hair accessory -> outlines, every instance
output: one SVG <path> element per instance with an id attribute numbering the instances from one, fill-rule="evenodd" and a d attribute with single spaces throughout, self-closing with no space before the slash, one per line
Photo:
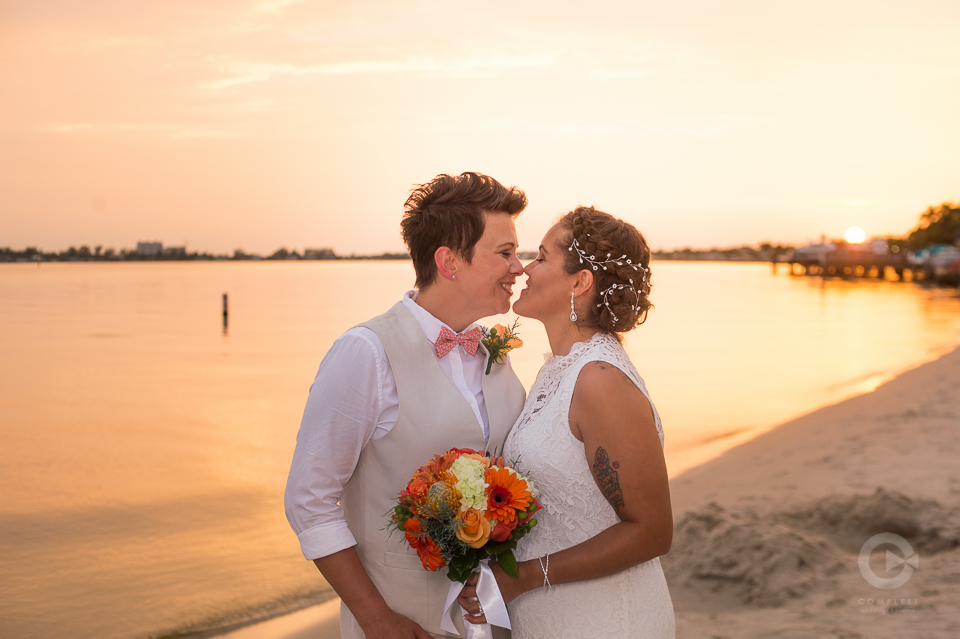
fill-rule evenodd
<path id="1" fill-rule="evenodd" d="M 630 307 L 632 311 L 639 311 L 639 300 L 640 294 L 634 286 L 632 278 L 629 284 L 613 284 L 599 294 L 602 296 L 602 302 L 596 305 L 599 308 L 605 305 L 613 318 L 613 326 L 617 323 L 618 319 L 609 304 L 609 295 L 615 290 L 622 290 L 629 289 L 633 291 L 635 295 L 635 302 Z M 644 276 L 644 283 L 646 281 Z"/>
<path id="2" fill-rule="evenodd" d="M 609 252 L 606 260 L 597 260 L 595 255 L 588 256 L 579 246 L 578 241 L 575 237 L 568 251 L 576 251 L 579 255 L 580 263 L 586 262 L 592 265 L 594 271 L 598 270 L 598 266 L 607 271 L 606 264 L 615 264 L 621 266 L 626 265 L 632 268 L 633 270 L 642 272 L 642 283 L 650 287 L 647 277 L 650 269 L 637 264 L 633 264 L 625 254 L 618 258 L 612 259 Z M 588 233 L 585 237 L 591 237 Z M 633 284 L 632 278 L 629 283 Z"/>
<path id="3" fill-rule="evenodd" d="M 538 558 L 544 577 L 543 587 L 551 587 L 548 576 L 549 564 L 549 552 L 546 555 L 546 565 L 544 565 L 544 558 Z"/>
<path id="4" fill-rule="evenodd" d="M 644 271 L 648 270 L 638 264 L 634 264 L 629 260 L 625 254 L 617 258 L 611 259 L 611 254 L 608 252 L 606 260 L 597 260 L 595 255 L 587 255 L 579 246 L 578 241 L 575 237 L 568 251 L 576 251 L 579 255 L 580 263 L 589 262 L 592 266 L 593 270 L 598 270 L 598 266 L 603 268 L 603 270 L 607 270 L 606 264 L 615 264 L 621 266 L 625 264 L 636 270 L 644 269 Z M 588 233 L 585 237 L 591 237 Z"/>
<path id="5" fill-rule="evenodd" d="M 606 264 L 615 264 L 619 266 L 627 265 L 635 271 L 642 272 L 642 285 L 651 286 L 648 280 L 649 268 L 633 263 L 625 254 L 617 258 L 611 258 L 611 254 L 607 253 L 606 260 L 597 260 L 595 255 L 587 255 L 579 246 L 578 241 L 575 237 L 567 251 L 574 251 L 578 253 L 581 264 L 585 262 L 589 263 L 594 271 L 598 270 L 598 266 L 604 270 L 608 270 Z M 629 279 L 629 284 L 613 284 L 600 293 L 602 300 L 596 307 L 606 306 L 612 317 L 614 326 L 618 320 L 609 304 L 609 294 L 615 290 L 623 290 L 628 288 L 634 292 L 636 298 L 634 304 L 631 304 L 631 310 L 635 311 L 639 310 L 639 303 L 640 291 L 635 287 L 633 279 Z M 587 233 L 585 237 L 591 237 Z"/>
<path id="6" fill-rule="evenodd" d="M 575 311 L 574 302 L 574 294 L 575 293 L 571 292 L 571 305 L 570 322 L 577 322 L 578 317 Z"/>

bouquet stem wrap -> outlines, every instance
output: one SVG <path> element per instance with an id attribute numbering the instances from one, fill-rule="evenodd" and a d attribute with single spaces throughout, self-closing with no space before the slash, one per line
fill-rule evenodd
<path id="1" fill-rule="evenodd" d="M 482 562 L 478 568 L 480 575 L 476 586 L 478 598 L 483 609 L 487 620 L 486 624 L 472 624 L 464 619 L 465 632 L 467 639 L 490 639 L 492 635 L 492 625 L 496 625 L 507 629 L 511 628 L 508 612 L 494 575 L 487 562 Z M 457 599 L 463 586 L 462 582 L 452 582 L 449 588 L 440 625 L 443 630 L 460 635 L 453 622 L 453 616 L 459 608 L 461 616 L 468 613 L 457 604 Z"/>

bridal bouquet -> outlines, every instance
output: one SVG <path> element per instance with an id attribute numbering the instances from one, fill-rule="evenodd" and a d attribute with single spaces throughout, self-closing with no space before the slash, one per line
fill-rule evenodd
<path id="1" fill-rule="evenodd" d="M 453 611 L 463 583 L 478 569 L 477 596 L 488 623 L 482 625 L 464 624 L 468 639 L 486 639 L 492 636 L 491 624 L 510 629 L 509 615 L 492 571 L 483 560 L 493 556 L 510 576 L 517 576 L 517 562 L 513 552 L 519 540 L 538 523 L 532 516 L 540 507 L 532 481 L 516 471 L 501 457 L 490 456 L 470 449 L 454 449 L 433 458 L 414 472 L 410 481 L 400 495 L 392 516 L 392 523 L 404 533 L 406 541 L 416 552 L 426 570 L 436 571 L 447 565 L 450 584 L 440 625 L 444 631 L 459 634 L 453 622 Z"/>
<path id="2" fill-rule="evenodd" d="M 426 464 L 417 469 L 405 489 L 401 492 L 392 516 L 393 522 L 417 554 L 426 570 L 436 571 L 447 565 L 449 580 L 463 583 L 485 558 L 493 556 L 508 575 L 517 576 L 517 564 L 513 551 L 518 543 L 538 522 L 532 516 L 541 507 L 536 498 L 538 493 L 531 480 L 516 471 L 501 457 L 491 457 L 473 450 L 454 448 L 441 455 L 436 455 Z"/>

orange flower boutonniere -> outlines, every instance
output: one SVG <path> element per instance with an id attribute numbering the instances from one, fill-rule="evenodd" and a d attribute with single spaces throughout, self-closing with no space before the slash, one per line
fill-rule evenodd
<path id="1" fill-rule="evenodd" d="M 519 325 L 518 319 L 509 327 L 499 324 L 490 329 L 481 327 L 483 335 L 482 342 L 490 355 L 485 373 L 489 375 L 493 363 L 503 364 L 506 356 L 511 350 L 521 347 L 523 343 L 519 338 L 516 330 Z"/>

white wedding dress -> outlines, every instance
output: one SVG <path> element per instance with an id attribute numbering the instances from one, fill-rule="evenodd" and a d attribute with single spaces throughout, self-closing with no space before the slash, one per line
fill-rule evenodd
<path id="1" fill-rule="evenodd" d="M 569 548 L 597 535 L 620 520 L 597 486 L 585 456 L 584 444 L 575 438 L 569 428 L 568 414 L 576 383 L 583 366 L 592 361 L 604 361 L 622 370 L 650 400 L 645 385 L 620 344 L 612 337 L 598 333 L 588 341 L 575 344 L 568 355 L 560 357 L 549 356 L 528 395 L 524 410 L 505 441 L 504 455 L 509 460 L 518 460 L 518 470 L 529 473 L 540 493 L 538 498 L 543 507 L 535 516 L 539 523 L 519 544 L 516 555 L 519 561 L 534 559 Z M 535 589 L 520 596 L 508 606 L 514 639 L 592 638 L 675 638 L 675 624 L 672 603 L 659 560 L 655 559 L 603 578 Z M 653 411 L 662 446 L 664 436 L 655 407 Z"/>

